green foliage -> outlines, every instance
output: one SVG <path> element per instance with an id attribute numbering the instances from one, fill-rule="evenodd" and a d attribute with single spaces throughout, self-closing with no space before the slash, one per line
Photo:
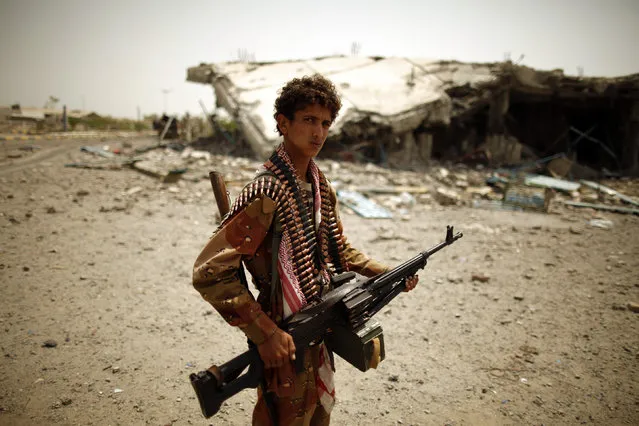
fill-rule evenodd
<path id="1" fill-rule="evenodd" d="M 221 129 L 222 129 L 232 134 L 238 129 L 238 125 L 236 121 L 230 120 L 220 119 L 216 120 Z"/>

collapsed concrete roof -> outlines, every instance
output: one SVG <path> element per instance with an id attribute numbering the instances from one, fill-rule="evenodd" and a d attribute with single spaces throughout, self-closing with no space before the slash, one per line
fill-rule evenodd
<path id="1" fill-rule="evenodd" d="M 235 62 L 201 65 L 187 69 L 187 81 L 213 85 L 218 105 L 225 109 L 237 120 L 254 152 L 261 158 L 268 156 L 278 140 L 273 117 L 273 106 L 279 90 L 289 79 L 315 73 L 323 74 L 333 81 L 341 95 L 343 105 L 337 120 L 331 128 L 332 135 L 339 133 L 345 123 L 358 122 L 365 118 L 389 127 L 397 134 L 412 131 L 421 126 L 426 127 L 449 124 L 452 120 L 489 103 L 496 89 L 507 87 L 540 96 L 554 96 L 563 85 L 569 89 L 564 93 L 570 96 L 600 96 L 613 90 L 618 95 L 639 96 L 639 74 L 618 79 L 566 78 L 561 71 L 539 72 L 510 62 L 483 64 L 396 57 L 338 57 L 271 63 L 253 63 Z"/>
<path id="2" fill-rule="evenodd" d="M 401 58 L 329 57 L 320 59 L 265 64 L 239 63 L 204 64 L 188 69 L 187 81 L 213 85 L 219 105 L 231 113 L 239 122 L 256 154 L 263 157 L 269 154 L 278 138 L 273 117 L 273 106 L 279 89 L 291 78 L 318 73 L 325 75 L 333 81 L 342 96 L 343 106 L 337 119 L 331 129 L 332 133 L 339 132 L 344 122 L 358 121 L 366 117 L 389 125 L 398 134 L 415 128 L 425 121 L 446 124 L 450 121 L 452 103 L 445 90 L 454 86 L 468 85 L 472 87 L 495 80 L 490 65 L 476 65 Z"/>

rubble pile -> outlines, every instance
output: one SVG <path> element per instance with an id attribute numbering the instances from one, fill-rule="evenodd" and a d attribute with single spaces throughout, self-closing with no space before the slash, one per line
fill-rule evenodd
<path id="1" fill-rule="evenodd" d="M 343 162 L 321 158 L 318 163 L 337 191 L 345 210 L 370 218 L 405 216 L 418 209 L 428 210 L 464 206 L 497 210 L 509 210 L 549 212 L 551 204 L 624 213 L 639 214 L 639 200 L 632 197 L 639 194 L 639 182 L 627 178 L 601 183 L 585 180 L 570 181 L 540 174 L 534 174 L 524 168 L 510 169 L 490 169 L 481 165 L 453 164 L 435 164 L 423 171 L 396 170 L 369 163 Z M 182 202 L 194 202 L 210 189 L 209 172 L 214 170 L 223 175 L 232 198 L 252 178 L 262 162 L 255 159 L 215 154 L 178 143 L 155 145 L 135 150 L 129 147 L 82 147 L 80 154 L 82 160 L 66 166 L 102 169 L 131 169 L 156 179 L 158 185 L 150 190 L 166 191 Z M 140 189 L 129 188 L 130 196 L 138 193 Z"/>

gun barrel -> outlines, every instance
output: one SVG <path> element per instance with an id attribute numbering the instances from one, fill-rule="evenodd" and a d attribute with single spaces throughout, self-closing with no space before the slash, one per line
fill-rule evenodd
<path id="1" fill-rule="evenodd" d="M 411 259 L 383 274 L 368 283 L 368 288 L 373 291 L 411 275 L 416 274 L 418 270 L 425 267 L 429 258 L 431 256 L 447 246 L 452 244 L 464 235 L 459 232 L 453 235 L 453 226 L 447 226 L 446 239 L 440 243 L 425 251 L 420 253 Z"/>
<path id="2" fill-rule="evenodd" d="M 463 237 L 463 233 L 459 232 L 453 235 L 452 232 L 452 227 L 449 227 L 450 233 L 450 237 L 447 233 L 447 239 L 428 250 L 420 254 L 427 258 L 439 251 L 445 247 L 452 244 L 459 239 Z"/>

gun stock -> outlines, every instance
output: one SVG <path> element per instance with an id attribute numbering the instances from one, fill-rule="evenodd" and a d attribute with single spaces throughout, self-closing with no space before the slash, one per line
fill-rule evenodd
<path id="1" fill-rule="evenodd" d="M 218 412 L 223 402 L 243 390 L 257 387 L 262 379 L 263 375 L 263 364 L 259 356 L 258 350 L 254 347 L 220 366 L 212 366 L 207 370 L 190 374 L 189 378 L 197 396 L 204 416 L 209 418 Z M 241 373 L 248 368 L 247 373 Z"/>
<path id="2" fill-rule="evenodd" d="M 221 173 L 214 171 L 209 172 L 209 177 L 212 187 L 220 215 L 222 218 L 229 212 L 230 208 L 230 203 L 229 198 L 224 179 Z"/>

